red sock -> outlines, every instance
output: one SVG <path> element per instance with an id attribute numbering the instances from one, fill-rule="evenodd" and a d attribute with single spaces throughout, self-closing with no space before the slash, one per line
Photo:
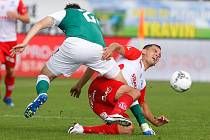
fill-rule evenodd
<path id="1" fill-rule="evenodd" d="M 5 98 L 6 98 L 10 97 L 14 88 L 15 77 L 12 77 L 6 76 L 5 80 L 6 90 Z"/>
<path id="2" fill-rule="evenodd" d="M 119 134 L 119 133 L 118 129 L 117 124 L 113 124 L 109 125 L 105 124 L 104 125 L 96 126 L 83 126 L 84 132 L 85 133 L 102 134 Z"/>
<path id="3" fill-rule="evenodd" d="M 133 102 L 134 101 L 132 96 L 131 96 L 127 94 L 123 94 L 122 97 L 121 95 L 117 102 L 115 106 L 110 115 L 115 114 L 123 114 L 130 106 Z"/>

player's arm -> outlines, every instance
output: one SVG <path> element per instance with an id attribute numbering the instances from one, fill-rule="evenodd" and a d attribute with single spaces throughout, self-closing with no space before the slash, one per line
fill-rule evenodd
<path id="1" fill-rule="evenodd" d="M 142 110 L 144 115 L 146 119 L 154 125 L 157 126 L 161 126 L 168 123 L 169 121 L 166 117 L 162 115 L 163 116 L 158 117 L 154 117 L 154 116 L 150 110 L 150 109 L 147 103 L 146 102 L 145 100 L 143 103 L 141 103 Z"/>
<path id="2" fill-rule="evenodd" d="M 111 57 L 112 57 L 113 52 L 117 52 L 121 55 L 130 60 L 134 60 L 139 58 L 141 54 L 141 51 L 134 47 L 129 46 L 125 46 L 118 43 L 114 43 L 110 44 L 107 48 L 106 47 L 102 56 L 102 59 L 106 60 L 110 58 Z"/>
<path id="3" fill-rule="evenodd" d="M 42 29 L 48 28 L 53 26 L 54 20 L 52 17 L 48 16 L 42 19 L 36 23 L 35 24 L 29 31 L 27 35 L 23 41 L 24 46 L 26 46 L 33 37 Z"/>
<path id="4" fill-rule="evenodd" d="M 48 16 L 44 18 L 37 22 L 30 30 L 21 44 L 19 44 L 13 47 L 11 51 L 11 55 L 14 56 L 15 54 L 23 52 L 25 48 L 28 44 L 31 39 L 42 29 L 46 28 L 51 27 L 53 26 L 54 20 L 52 17 Z"/>
<path id="5" fill-rule="evenodd" d="M 71 96 L 73 96 L 77 98 L 79 98 L 81 91 L 82 88 L 92 76 L 93 75 L 95 71 L 88 67 L 85 73 L 84 74 L 76 84 L 76 85 L 71 88 L 70 91 Z"/>
<path id="6" fill-rule="evenodd" d="M 167 118 L 163 116 L 157 117 L 159 118 L 154 117 L 154 116 L 150 110 L 149 106 L 148 105 L 145 100 L 146 90 L 146 83 L 145 86 L 141 91 L 141 95 L 139 99 L 138 100 L 139 103 L 142 109 L 142 111 L 144 115 L 145 118 L 151 123 L 156 126 L 160 126 L 165 124 L 169 122 Z"/>

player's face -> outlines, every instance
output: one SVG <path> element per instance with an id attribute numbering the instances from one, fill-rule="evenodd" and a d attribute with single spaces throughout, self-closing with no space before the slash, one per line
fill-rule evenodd
<path id="1" fill-rule="evenodd" d="M 153 66 L 157 63 L 158 63 L 161 57 L 161 51 L 158 47 L 154 46 L 150 47 L 146 49 L 145 50 L 144 54 L 145 54 L 144 58 L 148 65 L 149 66 Z"/>

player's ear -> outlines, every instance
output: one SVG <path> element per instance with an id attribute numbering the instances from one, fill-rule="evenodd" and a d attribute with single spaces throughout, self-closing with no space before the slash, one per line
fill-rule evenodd
<path id="1" fill-rule="evenodd" d="M 142 52 L 143 56 L 144 54 L 145 56 L 147 49 L 143 49 Z"/>

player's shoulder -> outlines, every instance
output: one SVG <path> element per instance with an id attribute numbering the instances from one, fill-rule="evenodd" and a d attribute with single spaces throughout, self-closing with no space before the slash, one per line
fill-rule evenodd
<path id="1" fill-rule="evenodd" d="M 141 50 L 138 49 L 138 48 L 131 46 L 124 46 L 124 50 L 125 52 L 124 56 L 128 59 L 131 60 L 135 60 L 140 58 L 142 53 Z"/>

